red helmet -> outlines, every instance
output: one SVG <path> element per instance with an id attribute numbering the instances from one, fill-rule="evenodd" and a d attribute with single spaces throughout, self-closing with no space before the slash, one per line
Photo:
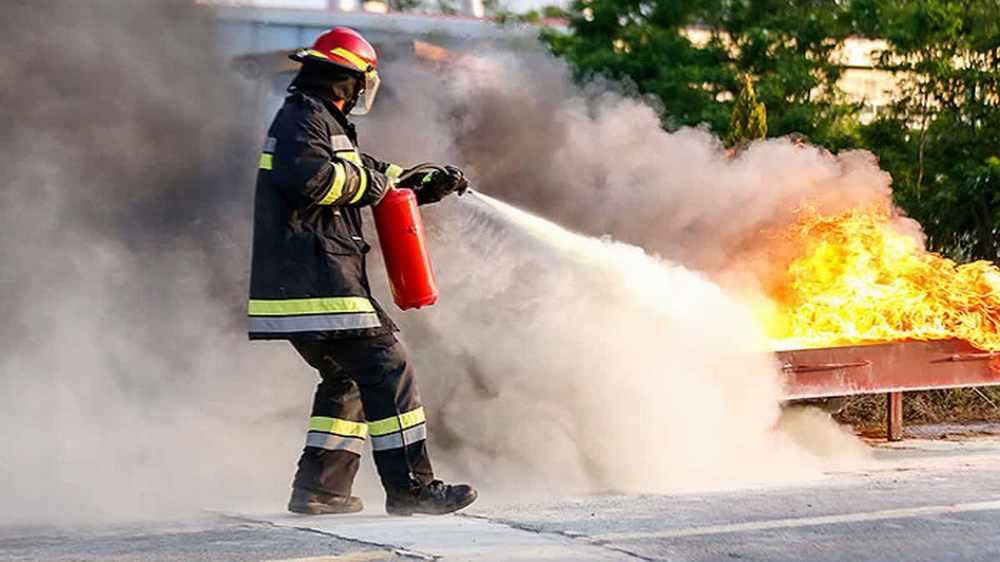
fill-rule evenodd
<path id="1" fill-rule="evenodd" d="M 375 49 L 357 32 L 349 28 L 336 28 L 322 33 L 316 40 L 312 48 L 299 50 L 290 57 L 301 62 L 308 60 L 330 63 L 361 73 L 377 68 L 377 55 Z"/>
<path id="2" fill-rule="evenodd" d="M 300 49 L 289 57 L 299 62 L 314 61 L 334 65 L 358 73 L 364 77 L 364 84 L 360 106 L 361 111 L 355 111 L 355 114 L 364 114 L 370 110 L 378 89 L 380 81 L 377 71 L 377 55 L 375 49 L 357 32 L 352 29 L 343 27 L 326 31 L 320 35 L 310 49 Z"/>

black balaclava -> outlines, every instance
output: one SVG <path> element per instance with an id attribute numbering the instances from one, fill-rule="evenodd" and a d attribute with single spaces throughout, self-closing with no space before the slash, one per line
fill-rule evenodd
<path id="1" fill-rule="evenodd" d="M 302 65 L 299 72 L 289 86 L 289 91 L 302 88 L 318 90 L 338 100 L 344 100 L 343 114 L 349 114 L 358 100 L 362 83 L 357 74 L 331 64 L 306 60 Z"/>

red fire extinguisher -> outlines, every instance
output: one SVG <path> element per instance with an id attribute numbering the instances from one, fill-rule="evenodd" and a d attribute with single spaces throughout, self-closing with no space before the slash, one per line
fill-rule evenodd
<path id="1" fill-rule="evenodd" d="M 409 189 L 391 188 L 381 201 L 373 210 L 377 230 L 394 300 L 399 307 L 404 310 L 432 305 L 437 302 L 439 294 L 437 283 L 428 252 L 424 228 L 414 192 Z M 429 170 L 413 170 L 413 173 L 425 172 Z"/>

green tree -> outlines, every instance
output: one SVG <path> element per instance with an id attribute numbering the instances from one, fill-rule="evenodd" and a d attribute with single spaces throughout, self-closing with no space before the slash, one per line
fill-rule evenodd
<path id="1" fill-rule="evenodd" d="M 546 33 L 542 36 L 550 45 L 553 52 L 569 61 L 578 80 L 584 81 L 596 76 L 604 76 L 633 83 L 640 93 L 657 95 L 664 103 L 663 121 L 669 127 L 707 123 L 716 131 L 724 131 L 728 123 L 729 111 L 714 101 L 730 89 L 737 79 L 726 49 L 719 40 L 699 48 L 682 33 L 685 28 L 698 20 L 697 4 L 686 0 L 679 2 L 664 0 L 648 2 L 633 0 L 574 0 L 569 9 L 571 34 Z"/>
<path id="2" fill-rule="evenodd" d="M 843 144 L 843 121 L 852 119 L 858 108 L 843 102 L 836 85 L 844 69 L 830 58 L 850 31 L 845 4 L 839 0 L 577 0 L 569 7 L 571 35 L 549 34 L 545 37 L 555 54 L 568 58 L 578 79 L 607 76 L 635 84 L 640 93 L 656 95 L 662 101 L 666 126 L 707 124 L 719 135 L 727 133 L 732 104 L 743 85 L 739 77 L 747 74 L 756 80 L 758 98 L 768 106 L 771 134 L 781 135 L 796 131 L 809 135 L 815 142 Z"/>
<path id="3" fill-rule="evenodd" d="M 545 18 L 554 19 L 569 19 L 569 12 L 563 7 L 556 5 L 547 5 L 542 8 L 542 14 Z"/>
<path id="4" fill-rule="evenodd" d="M 851 31 L 845 2 L 837 0 L 743 0 L 724 4 L 724 8 L 713 13 L 705 23 L 724 32 L 736 50 L 732 60 L 740 74 L 755 77 L 758 97 L 768 108 L 772 135 L 779 136 L 795 132 L 806 134 L 815 142 L 825 145 L 842 145 L 843 120 L 851 121 L 858 108 L 846 103 L 837 86 L 845 68 L 833 56 Z"/>
<path id="5" fill-rule="evenodd" d="M 767 134 L 767 118 L 765 105 L 757 101 L 752 82 L 747 78 L 733 109 L 729 132 L 725 142 L 727 147 L 739 147 L 755 140 L 765 138 Z"/>
<path id="6" fill-rule="evenodd" d="M 880 55 L 879 66 L 899 79 L 899 90 L 891 107 L 864 131 L 865 144 L 879 156 L 883 166 L 893 175 L 897 202 L 924 225 L 932 249 L 947 253 L 958 259 L 984 258 L 996 261 L 1000 256 L 1000 78 L 1000 7 L 995 0 L 937 1 L 923 0 L 915 2 L 862 0 L 855 4 L 855 21 L 866 34 L 886 38 L 889 47 Z"/>

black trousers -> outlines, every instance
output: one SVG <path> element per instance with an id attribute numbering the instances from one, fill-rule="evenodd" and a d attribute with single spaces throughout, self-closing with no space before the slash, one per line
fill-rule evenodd
<path id="1" fill-rule="evenodd" d="M 338 495 L 350 495 L 366 434 L 370 434 L 374 458 L 382 483 L 386 490 L 403 490 L 428 483 L 434 478 L 425 444 L 426 422 L 412 370 L 407 361 L 404 346 L 391 336 L 318 341 L 292 341 L 293 346 L 308 363 L 319 371 L 321 379 L 315 395 L 306 443 L 293 484 L 297 488 Z"/>

